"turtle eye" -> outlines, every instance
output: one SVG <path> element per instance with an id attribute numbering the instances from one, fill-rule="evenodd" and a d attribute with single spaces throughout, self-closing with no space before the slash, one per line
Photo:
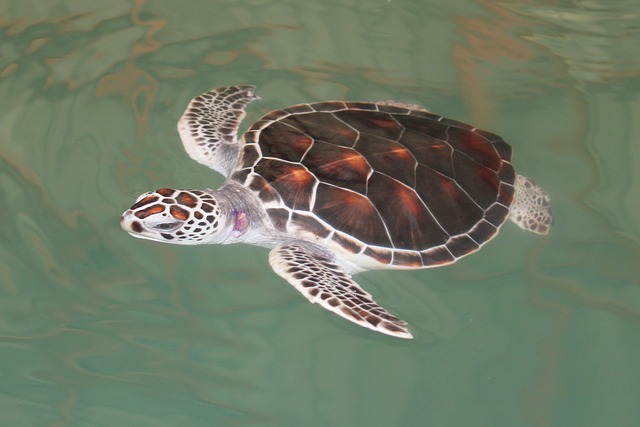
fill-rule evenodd
<path id="1" fill-rule="evenodd" d="M 178 228 L 181 224 L 180 222 L 163 222 L 165 223 L 160 223 L 155 225 L 154 228 L 158 230 L 165 231 L 170 231 Z"/>

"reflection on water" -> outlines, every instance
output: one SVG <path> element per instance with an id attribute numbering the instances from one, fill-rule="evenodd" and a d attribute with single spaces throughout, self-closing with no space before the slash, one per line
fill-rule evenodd
<path id="1" fill-rule="evenodd" d="M 556 1 L 552 2 L 363 2 L 239 1 L 201 2 L 115 1 L 105 7 L 62 0 L 58 2 L 5 2 L 0 5 L 0 256 L 1 424 L 66 426 L 177 425 L 333 426 L 380 425 L 635 425 L 640 379 L 638 360 L 640 207 L 639 96 L 637 42 L 640 22 L 637 2 Z M 379 337 L 335 319 L 310 305 L 271 272 L 264 249 L 244 247 L 166 247 L 128 238 L 118 227 L 118 215 L 141 190 L 163 186 L 203 188 L 219 186 L 223 178 L 187 159 L 174 126 L 190 97 L 215 86 L 234 83 L 255 83 L 263 100 L 250 108 L 247 122 L 276 107 L 328 98 L 395 99 L 417 103 L 499 133 L 513 145 L 517 171 L 536 178 L 552 195 L 557 223 L 549 239 L 537 239 L 506 226 L 499 237 L 479 253 L 447 268 L 416 272 L 378 272 L 361 275 L 361 282 L 385 306 L 406 316 L 418 338 L 410 343 Z"/>
<path id="2" fill-rule="evenodd" d="M 528 19 L 539 19 L 546 24 L 544 30 L 534 34 L 530 34 L 527 38 L 549 50 L 550 54 L 559 57 L 567 68 L 567 74 L 580 82 L 590 82 L 599 83 L 638 77 L 640 73 L 640 56 L 637 52 L 635 41 L 640 37 L 640 5 L 634 1 L 618 2 L 614 3 L 599 1 L 581 1 L 537 6 L 526 4 L 504 5 L 518 15 Z"/>

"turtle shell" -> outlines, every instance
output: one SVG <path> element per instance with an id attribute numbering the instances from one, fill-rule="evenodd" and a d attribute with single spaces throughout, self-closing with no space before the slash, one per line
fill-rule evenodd
<path id="1" fill-rule="evenodd" d="M 333 101 L 299 105 L 271 112 L 252 125 L 244 136 L 245 145 L 232 178 L 256 192 L 275 228 L 281 232 L 319 242 L 344 254 L 367 258 L 380 267 L 410 268 L 435 266 L 450 263 L 476 250 L 495 235 L 507 216 L 513 199 L 515 174 L 510 162 L 511 147 L 498 136 L 421 110 L 371 103 Z"/>

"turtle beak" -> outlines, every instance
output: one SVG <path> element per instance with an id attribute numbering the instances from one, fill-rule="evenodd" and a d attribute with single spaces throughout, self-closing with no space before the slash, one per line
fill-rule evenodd
<path id="1" fill-rule="evenodd" d="M 131 210 L 126 210 L 122 215 L 120 221 L 120 225 L 123 230 L 134 236 L 138 237 L 137 235 L 142 232 L 143 229 L 140 223 L 133 214 Z"/>

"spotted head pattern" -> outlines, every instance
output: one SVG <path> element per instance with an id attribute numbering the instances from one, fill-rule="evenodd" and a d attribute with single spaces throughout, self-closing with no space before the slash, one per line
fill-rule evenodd
<path id="1" fill-rule="evenodd" d="M 163 188 L 155 191 L 144 193 L 137 199 L 135 204 L 123 214 L 120 221 L 122 228 L 134 237 L 186 245 L 208 243 L 220 243 L 221 217 L 222 211 L 216 198 L 210 193 L 198 190 L 178 190 Z"/>

